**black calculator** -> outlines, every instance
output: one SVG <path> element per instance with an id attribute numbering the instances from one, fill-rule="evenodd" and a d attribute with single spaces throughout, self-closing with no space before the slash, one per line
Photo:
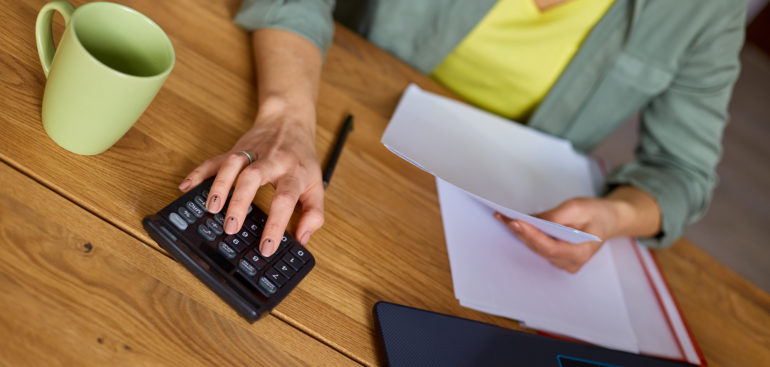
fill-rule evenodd
<path id="1" fill-rule="evenodd" d="M 286 232 L 276 252 L 269 258 L 264 258 L 257 247 L 268 216 L 252 203 L 243 226 L 237 234 L 229 235 L 223 232 L 224 218 L 232 191 L 220 213 L 213 214 L 206 211 L 206 201 L 213 177 L 192 189 L 157 213 L 144 218 L 143 226 L 153 239 L 248 321 L 253 322 L 276 306 L 305 277 L 315 264 L 315 258 L 296 240 Z"/>

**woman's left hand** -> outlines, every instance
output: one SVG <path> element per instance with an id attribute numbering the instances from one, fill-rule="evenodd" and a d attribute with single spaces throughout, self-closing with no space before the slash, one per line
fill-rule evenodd
<path id="1" fill-rule="evenodd" d="M 571 273 L 577 273 L 602 246 L 605 240 L 618 236 L 651 237 L 661 233 L 661 212 L 655 198 L 642 190 L 632 186 L 623 185 L 615 188 L 604 198 L 574 198 L 566 201 L 555 208 L 534 216 L 583 231 L 598 236 L 602 241 L 575 244 L 555 239 L 527 223 L 505 217 L 499 213 L 495 213 L 495 217 L 503 223 L 523 242 L 532 250 L 547 259 L 554 265 Z"/>
<path id="2" fill-rule="evenodd" d="M 534 215 L 534 216 L 583 231 L 597 236 L 603 241 L 587 242 L 576 244 L 556 239 L 542 232 L 533 226 L 525 222 L 508 218 L 499 213 L 495 213 L 495 217 L 503 223 L 525 244 L 532 250 L 549 261 L 557 267 L 571 273 L 577 273 L 602 246 L 604 240 L 614 236 L 617 218 L 615 201 L 603 198 L 574 198 L 564 202 L 556 208 Z"/>

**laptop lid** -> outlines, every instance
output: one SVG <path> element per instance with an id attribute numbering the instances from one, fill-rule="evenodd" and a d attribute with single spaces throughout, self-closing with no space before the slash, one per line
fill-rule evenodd
<path id="1" fill-rule="evenodd" d="M 381 301 L 374 305 L 374 313 L 381 333 L 388 365 L 394 367 L 409 366 L 530 366 L 579 367 L 633 367 L 637 366 L 654 367 L 692 366 L 688 364 L 608 349 L 592 345 L 577 343 L 499 327 L 475 321 Z"/>

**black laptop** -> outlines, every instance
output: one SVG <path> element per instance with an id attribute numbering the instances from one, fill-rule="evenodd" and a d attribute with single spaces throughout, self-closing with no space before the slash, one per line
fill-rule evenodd
<path id="1" fill-rule="evenodd" d="M 393 367 L 408 366 L 528 366 L 583 367 L 626 367 L 643 366 L 647 367 L 692 366 L 688 364 L 602 348 L 503 328 L 479 322 L 381 301 L 374 305 L 374 313 L 381 333 L 388 365 Z"/>

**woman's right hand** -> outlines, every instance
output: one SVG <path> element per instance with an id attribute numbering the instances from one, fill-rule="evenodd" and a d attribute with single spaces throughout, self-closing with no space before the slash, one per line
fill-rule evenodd
<path id="1" fill-rule="evenodd" d="M 207 210 L 213 213 L 221 212 L 231 186 L 235 188 L 225 218 L 224 229 L 227 234 L 237 233 L 242 226 L 250 204 L 261 185 L 269 183 L 275 188 L 266 223 L 259 245 L 260 252 L 267 257 L 275 252 L 297 203 L 302 205 L 302 215 L 297 226 L 296 235 L 300 243 L 305 245 L 313 233 L 321 227 L 324 221 L 324 192 L 320 168 L 314 147 L 315 125 L 315 109 L 307 106 L 292 106 L 282 101 L 273 100 L 262 103 L 253 127 L 244 134 L 229 151 L 205 161 L 188 175 L 178 188 L 185 192 L 216 173 L 216 177 L 208 194 Z M 254 163 L 249 164 L 249 159 L 240 151 L 247 151 L 255 158 Z"/>
<path id="2" fill-rule="evenodd" d="M 253 127 L 244 134 L 229 151 L 208 160 L 192 171 L 178 188 L 185 192 L 212 175 L 217 174 L 208 196 L 207 209 L 215 213 L 221 210 L 231 187 L 235 187 L 226 215 L 224 228 L 226 233 L 233 234 L 240 229 L 257 190 L 263 185 L 269 183 L 275 187 L 275 194 L 270 205 L 267 222 L 259 243 L 260 252 L 265 256 L 271 256 L 278 247 L 297 202 L 302 205 L 302 214 L 296 229 L 296 237 L 304 246 L 323 223 L 324 191 L 319 164 L 315 153 L 316 105 L 322 61 L 321 51 L 308 40 L 292 32 L 278 29 L 259 29 L 252 33 L 259 108 Z M 256 160 L 249 165 L 249 159 L 240 151 L 247 151 Z"/>

